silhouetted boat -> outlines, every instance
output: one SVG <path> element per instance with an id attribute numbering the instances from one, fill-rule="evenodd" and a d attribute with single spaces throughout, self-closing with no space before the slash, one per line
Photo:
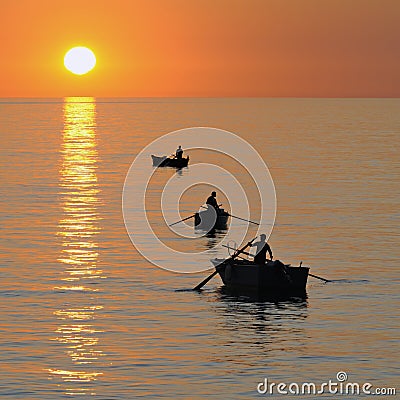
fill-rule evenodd
<path id="1" fill-rule="evenodd" d="M 153 166 L 158 167 L 165 167 L 182 168 L 187 166 L 189 161 L 189 155 L 188 157 L 179 159 L 165 156 L 159 157 L 160 156 L 151 155 L 153 163 Z"/>
<path id="2" fill-rule="evenodd" d="M 309 267 L 294 267 L 284 264 L 277 260 L 273 261 L 268 260 L 264 267 L 247 260 L 230 260 L 223 263 L 224 259 L 214 259 L 211 260 L 222 280 L 226 288 L 236 290 L 249 290 L 256 291 L 260 293 L 290 293 L 302 295 L 306 293 L 306 287 L 309 271 Z"/>
<path id="3" fill-rule="evenodd" d="M 211 219 L 214 220 L 214 214 L 209 216 L 207 209 L 206 209 L 195 214 L 195 219 L 194 223 L 196 229 L 208 231 L 214 229 L 220 229 L 222 230 L 227 229 L 227 224 L 230 214 L 223 209 L 220 208 L 217 214 L 215 222 L 213 227 L 210 226 L 209 218 L 213 218 Z"/>

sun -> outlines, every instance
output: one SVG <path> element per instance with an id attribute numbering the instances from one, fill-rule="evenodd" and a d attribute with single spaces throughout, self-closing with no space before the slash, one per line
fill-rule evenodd
<path id="1" fill-rule="evenodd" d="M 96 63 L 96 59 L 95 55 L 92 50 L 86 47 L 79 46 L 72 48 L 65 54 L 64 61 L 65 68 L 71 72 L 77 75 L 83 75 L 89 72 L 95 67 Z"/>

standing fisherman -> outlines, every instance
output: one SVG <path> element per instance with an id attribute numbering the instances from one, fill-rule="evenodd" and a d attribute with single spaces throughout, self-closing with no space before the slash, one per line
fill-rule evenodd
<path id="1" fill-rule="evenodd" d="M 260 237 L 260 241 L 259 241 L 249 245 L 251 246 L 255 246 L 257 247 L 256 254 L 254 258 L 254 262 L 259 265 L 265 265 L 266 259 L 266 254 L 268 251 L 271 261 L 273 258 L 273 256 L 271 248 L 267 242 L 266 241 L 266 235 L 261 233 Z"/>
<path id="2" fill-rule="evenodd" d="M 183 148 L 182 150 L 181 145 L 179 145 L 178 149 L 176 151 L 175 156 L 178 160 L 182 159 L 183 155 Z"/>

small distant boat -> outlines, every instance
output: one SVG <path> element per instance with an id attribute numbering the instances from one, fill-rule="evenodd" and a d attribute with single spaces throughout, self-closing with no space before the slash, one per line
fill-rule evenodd
<path id="1" fill-rule="evenodd" d="M 153 163 L 153 166 L 158 167 L 168 167 L 179 168 L 183 168 L 187 166 L 189 161 L 189 156 L 185 158 L 185 157 L 180 159 L 171 157 L 164 156 L 160 157 L 159 156 L 151 155 Z"/>
<path id="2" fill-rule="evenodd" d="M 268 260 L 265 265 L 261 266 L 249 260 L 240 260 L 236 259 L 227 261 L 223 259 L 213 259 L 211 261 L 222 280 L 226 288 L 238 291 L 244 290 L 247 291 L 254 291 L 265 294 L 289 293 L 294 294 L 304 294 L 306 291 L 306 287 L 309 271 L 309 267 L 294 267 L 284 264 L 278 260 L 272 261 Z"/>
<path id="3" fill-rule="evenodd" d="M 220 229 L 222 230 L 227 229 L 227 225 L 230 214 L 223 209 L 221 207 L 217 213 L 215 222 L 213 228 L 208 221 L 210 217 L 214 219 L 214 214 L 210 216 L 208 210 L 206 209 L 202 211 L 195 213 L 194 221 L 195 229 L 208 231 L 215 229 Z"/>

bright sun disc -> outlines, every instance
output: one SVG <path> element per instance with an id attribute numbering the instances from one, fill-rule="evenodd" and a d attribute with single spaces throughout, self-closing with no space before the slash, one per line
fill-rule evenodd
<path id="1" fill-rule="evenodd" d="M 96 64 L 96 58 L 93 52 L 89 48 L 83 47 L 74 47 L 68 51 L 65 55 L 64 60 L 64 64 L 67 70 L 77 75 L 82 75 L 87 73 L 93 69 Z"/>

